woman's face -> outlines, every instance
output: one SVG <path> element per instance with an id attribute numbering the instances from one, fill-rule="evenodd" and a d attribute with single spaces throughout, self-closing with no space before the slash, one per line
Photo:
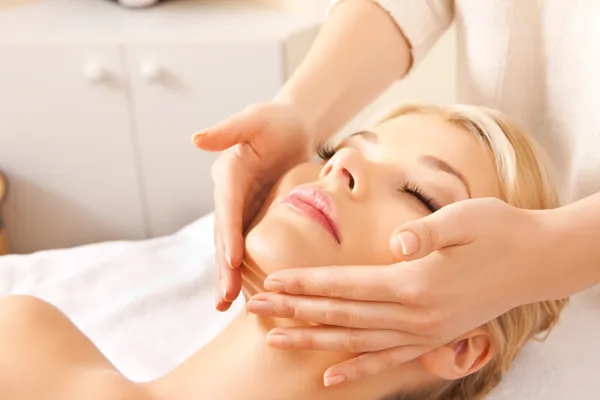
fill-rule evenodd
<path id="1" fill-rule="evenodd" d="M 437 116 L 414 113 L 389 120 L 368 131 L 356 134 L 342 142 L 328 161 L 320 163 L 305 163 L 289 171 L 275 186 L 246 236 L 246 255 L 249 262 L 256 265 L 267 274 L 280 269 L 329 265 L 376 264 L 387 264 L 395 262 L 389 246 L 390 236 L 398 226 L 408 221 L 423 217 L 448 204 L 469 198 L 488 197 L 499 197 L 500 191 L 493 158 L 489 150 L 471 133 Z"/>

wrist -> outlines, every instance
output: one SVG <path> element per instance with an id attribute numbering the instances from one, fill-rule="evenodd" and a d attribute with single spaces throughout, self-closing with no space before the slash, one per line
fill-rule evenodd
<path id="1" fill-rule="evenodd" d="M 275 96 L 272 101 L 276 103 L 281 104 L 291 110 L 300 127 L 298 132 L 302 135 L 310 153 L 314 154 L 322 141 L 320 137 L 319 132 L 321 131 L 318 114 L 315 111 L 303 106 L 303 102 L 298 99 L 284 87 Z"/>
<path id="2" fill-rule="evenodd" d="M 555 253 L 562 240 L 564 222 L 551 210 L 536 210 L 516 209 L 518 218 L 512 221 L 513 233 L 513 249 L 508 248 L 504 251 L 512 252 L 511 256 L 516 256 L 514 264 L 509 266 L 514 272 L 507 280 L 508 286 L 503 289 L 511 293 L 512 307 L 536 302 L 561 298 L 561 288 L 557 287 L 559 280 L 561 261 Z"/>
<path id="3" fill-rule="evenodd" d="M 561 299 L 574 294 L 583 289 L 582 285 L 583 277 L 580 267 L 585 268 L 585 256 L 582 258 L 578 248 L 580 239 L 577 233 L 577 227 L 575 222 L 571 217 L 569 213 L 560 208 L 550 210 L 534 211 L 539 222 L 539 236 L 538 245 L 535 250 L 542 255 L 539 266 L 533 267 L 540 270 L 537 281 L 539 288 L 536 300 L 540 301 Z"/>
<path id="4" fill-rule="evenodd" d="M 556 250 L 553 252 L 557 262 L 561 263 L 564 274 L 564 279 L 562 291 L 562 296 L 573 295 L 600 283 L 600 249 L 598 245 L 600 241 L 600 193 L 571 204 L 557 209 L 552 214 L 552 220 L 557 238 L 555 245 Z"/>

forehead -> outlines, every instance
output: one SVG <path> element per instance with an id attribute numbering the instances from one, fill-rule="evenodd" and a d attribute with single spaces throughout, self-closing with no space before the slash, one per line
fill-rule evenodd
<path id="1" fill-rule="evenodd" d="M 428 151 L 435 151 L 449 147 L 450 152 L 445 151 L 446 156 L 454 152 L 464 153 L 470 150 L 478 149 L 485 150 L 485 148 L 473 133 L 469 132 L 457 124 L 450 122 L 439 116 L 430 114 L 410 113 L 386 121 L 375 126 L 372 131 L 377 134 L 379 141 L 385 143 L 387 148 L 397 151 L 396 147 L 408 147 L 416 149 L 421 148 Z"/>
<path id="2" fill-rule="evenodd" d="M 472 187 L 472 197 L 499 197 L 500 191 L 496 171 L 495 161 L 490 149 L 473 133 L 458 125 L 444 119 L 440 116 L 428 114 L 411 113 L 391 119 L 375 126 L 370 130 L 376 134 L 380 149 L 378 153 L 381 158 L 389 162 L 406 163 L 416 162 L 422 155 L 429 155 L 439 158 L 461 172 L 467 179 Z"/>

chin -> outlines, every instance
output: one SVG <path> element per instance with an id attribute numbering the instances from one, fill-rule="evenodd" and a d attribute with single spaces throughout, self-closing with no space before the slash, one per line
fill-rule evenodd
<path id="1" fill-rule="evenodd" d="M 304 223 L 296 216 L 285 215 L 291 212 L 286 210 L 284 205 L 279 205 L 280 209 L 270 211 L 255 225 L 248 231 L 245 241 L 245 252 L 247 261 L 255 265 L 267 274 L 283 269 L 312 267 L 328 265 L 333 262 L 332 257 L 334 249 L 323 243 L 321 232 L 314 232 L 314 227 Z"/>

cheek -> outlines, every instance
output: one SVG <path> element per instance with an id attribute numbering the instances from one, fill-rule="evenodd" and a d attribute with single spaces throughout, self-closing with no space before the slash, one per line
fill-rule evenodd
<path id="1" fill-rule="evenodd" d="M 391 237 L 398 227 L 413 220 L 424 217 L 426 213 L 422 212 L 408 204 L 405 200 L 390 198 L 391 199 L 369 207 L 369 213 L 360 218 L 361 222 L 350 225 L 352 240 L 348 242 L 344 253 L 345 263 L 359 265 L 386 265 L 397 262 L 390 246 Z"/>
<path id="2" fill-rule="evenodd" d="M 319 253 L 307 251 L 315 248 L 315 244 L 302 232 L 281 214 L 281 210 L 277 210 L 278 202 L 296 187 L 317 181 L 322 165 L 318 163 L 306 163 L 293 168 L 282 177 L 273 188 L 254 221 L 248 229 L 245 237 L 246 255 L 252 263 L 257 264 L 268 273 L 283 268 L 311 266 L 319 262 L 318 258 L 310 257 Z"/>

